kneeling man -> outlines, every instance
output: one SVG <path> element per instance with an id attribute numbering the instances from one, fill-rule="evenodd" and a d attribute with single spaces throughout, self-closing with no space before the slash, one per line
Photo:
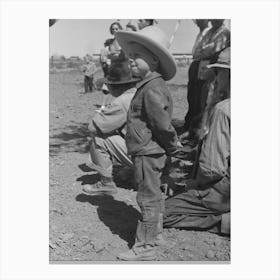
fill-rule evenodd
<path id="1" fill-rule="evenodd" d="M 135 84 L 140 79 L 133 78 L 131 72 L 128 60 L 117 62 L 119 63 L 109 70 L 106 80 L 106 83 L 112 95 L 116 97 L 111 104 L 105 107 L 105 109 L 95 111 L 93 116 L 89 124 L 89 130 L 91 134 L 90 153 L 90 163 L 86 165 L 99 173 L 101 180 L 92 185 L 85 185 L 83 189 L 85 193 L 93 195 L 102 194 L 113 194 L 117 192 L 117 189 L 112 177 L 113 165 L 113 160 L 123 165 L 131 167 L 133 166 L 131 159 L 128 155 L 125 141 L 127 114 L 131 101 L 136 91 Z"/>

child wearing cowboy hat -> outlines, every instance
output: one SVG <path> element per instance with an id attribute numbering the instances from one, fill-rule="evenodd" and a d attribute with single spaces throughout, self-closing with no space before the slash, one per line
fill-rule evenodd
<path id="1" fill-rule="evenodd" d="M 161 183 L 160 179 L 167 157 L 176 151 L 178 144 L 178 138 L 175 130 L 171 123 L 172 111 L 172 99 L 165 82 L 173 78 L 176 73 L 176 63 L 168 50 L 169 44 L 168 39 L 160 29 L 154 26 L 149 26 L 137 32 L 120 31 L 116 33 L 116 37 L 122 49 L 130 59 L 132 72 L 134 76 L 138 77 L 142 80 L 136 84 L 137 91 L 131 102 L 128 114 L 126 141 L 129 154 L 131 155 L 134 166 L 135 181 L 137 188 L 137 201 L 141 210 L 142 218 L 137 227 L 135 244 L 132 249 L 118 256 L 119 259 L 132 261 L 143 260 L 152 260 L 156 259 L 156 255 L 155 246 L 162 242 L 162 215 L 164 208 L 164 202 L 160 188 Z"/>

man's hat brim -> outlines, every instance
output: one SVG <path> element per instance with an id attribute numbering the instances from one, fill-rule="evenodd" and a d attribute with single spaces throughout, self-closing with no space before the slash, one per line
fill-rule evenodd
<path id="1" fill-rule="evenodd" d="M 159 59 L 160 65 L 160 71 L 159 71 L 165 81 L 172 79 L 176 73 L 176 63 L 174 59 L 167 49 L 161 45 L 150 38 L 144 35 L 140 32 L 126 31 L 118 31 L 115 36 L 119 44 L 125 53 L 127 54 L 131 51 L 134 52 L 129 48 L 129 43 L 137 43 L 143 46 L 155 55 Z"/>
<path id="2" fill-rule="evenodd" d="M 136 83 L 140 81 L 140 78 L 131 78 L 130 80 L 118 81 L 114 81 L 108 80 L 106 77 L 104 80 L 104 83 L 111 85 L 119 85 L 132 83 Z"/>

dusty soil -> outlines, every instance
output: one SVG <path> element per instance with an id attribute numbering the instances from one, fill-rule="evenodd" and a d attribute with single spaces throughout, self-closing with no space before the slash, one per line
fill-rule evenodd
<path id="1" fill-rule="evenodd" d="M 51 71 L 50 76 L 50 105 L 49 120 L 50 128 L 49 168 L 49 260 L 53 262 L 60 261 L 118 261 L 116 256 L 132 246 L 137 222 L 140 216 L 139 210 L 136 201 L 136 192 L 133 187 L 132 175 L 131 170 L 124 170 L 118 165 L 114 171 L 114 178 L 118 187 L 118 193 L 113 196 L 88 196 L 82 192 L 82 185 L 95 182 L 97 178 L 96 174 L 90 173 L 85 173 L 79 169 L 78 165 L 85 162 L 88 158 L 87 133 L 87 125 L 90 119 L 92 111 L 99 107 L 103 101 L 103 94 L 97 90 L 92 93 L 82 94 L 83 84 L 83 76 L 77 71 Z M 165 229 L 164 234 L 167 240 L 167 245 L 158 249 L 158 261 L 230 261 L 230 239 L 207 232 L 202 232 L 171 229 Z M 174 102 L 174 124 L 178 126 L 182 124 L 187 108 L 186 96 L 187 68 L 179 68 L 178 74 L 168 85 L 172 94 Z M 171 167 L 169 181 L 183 182 L 188 176 L 192 166 L 192 159 L 182 161 L 174 160 Z M 100 77 L 100 72 L 96 78 Z"/>

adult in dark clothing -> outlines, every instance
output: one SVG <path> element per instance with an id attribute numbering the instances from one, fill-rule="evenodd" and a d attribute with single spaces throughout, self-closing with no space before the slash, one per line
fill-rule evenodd
<path id="1" fill-rule="evenodd" d="M 219 56 L 222 51 L 230 46 L 230 32 L 228 28 L 223 24 L 225 19 L 211 19 L 210 22 L 212 26 L 206 33 L 203 39 L 203 43 L 197 49 L 195 55 L 195 59 L 199 61 L 198 71 L 198 75 L 197 79 L 202 83 L 199 94 L 200 96 L 200 112 L 190 121 L 186 118 L 186 128 L 190 130 L 190 127 L 194 128 L 198 128 L 201 124 L 201 119 L 207 105 L 207 102 L 209 90 L 211 91 L 210 85 L 215 77 L 215 73 L 209 70 L 207 66 L 216 62 Z M 191 124 L 194 119 L 198 119 L 195 125 Z"/>
<path id="2" fill-rule="evenodd" d="M 208 20 L 204 19 L 198 19 L 194 21 L 199 28 L 200 31 L 196 38 L 196 40 L 192 50 L 193 60 L 189 68 L 188 75 L 188 91 L 187 95 L 188 107 L 188 111 L 185 117 L 185 128 L 187 131 L 194 117 L 200 114 L 202 110 L 201 97 L 202 86 L 204 85 L 205 81 L 198 78 L 199 64 L 200 60 L 197 55 L 202 47 L 204 43 L 204 39 L 205 35 L 209 29 L 208 24 Z"/>

